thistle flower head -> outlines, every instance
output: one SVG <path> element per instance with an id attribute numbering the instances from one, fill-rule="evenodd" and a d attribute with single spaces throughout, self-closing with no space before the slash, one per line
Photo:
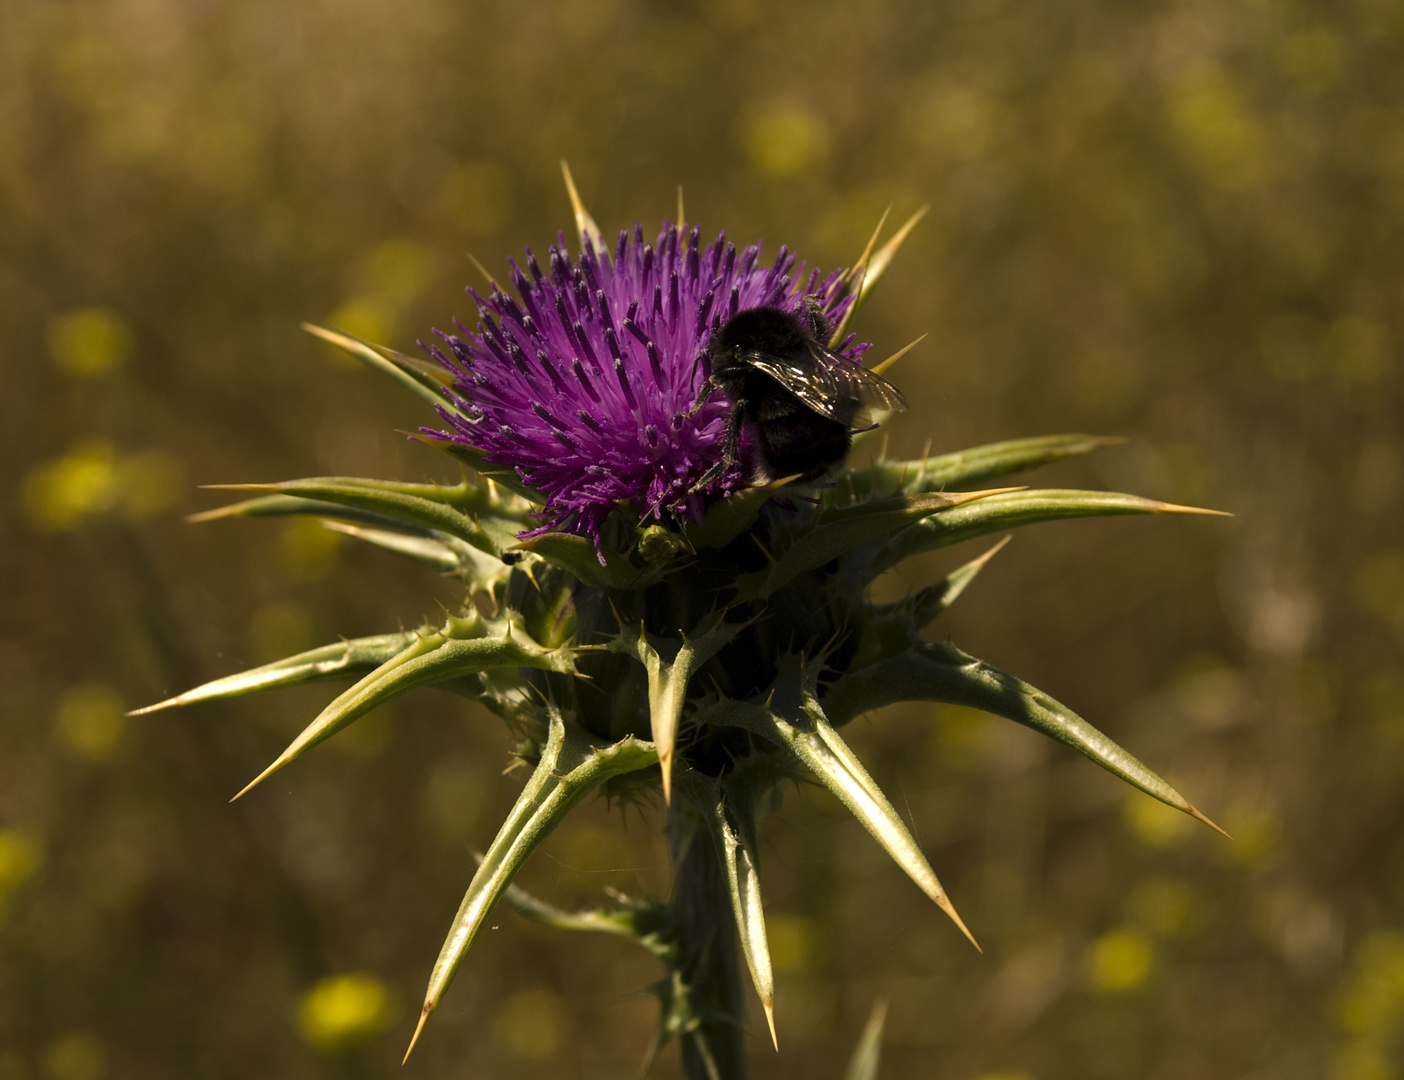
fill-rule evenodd
<path id="1" fill-rule="evenodd" d="M 841 272 L 810 271 L 785 247 L 765 266 L 758 243 L 739 251 L 722 233 L 703 250 L 700 227 L 665 226 L 651 245 L 638 225 L 620 232 L 613 256 L 585 239 L 578 259 L 570 258 L 563 235 L 549 249 L 545 273 L 528 249 L 525 270 L 510 263 L 515 298 L 493 284 L 487 297 L 470 290 L 480 312 L 476 330 L 440 335 L 444 345 L 429 350 L 454 376 L 453 404 L 439 407 L 450 431 L 432 433 L 483 452 L 489 462 L 514 469 L 525 485 L 542 495 L 544 524 L 531 534 L 566 530 L 600 541 L 600 528 L 614 507 L 624 505 L 640 518 L 699 519 L 705 496 L 725 495 L 746 484 L 742 466 L 728 468 L 700 493 L 691 489 L 721 454 L 727 405 L 717 398 L 685 418 L 706 375 L 702 365 L 711 335 L 737 312 L 763 306 L 800 313 L 811 303 L 836 323 L 854 300 L 840 288 Z M 868 348 L 849 337 L 839 351 L 855 360 Z"/>

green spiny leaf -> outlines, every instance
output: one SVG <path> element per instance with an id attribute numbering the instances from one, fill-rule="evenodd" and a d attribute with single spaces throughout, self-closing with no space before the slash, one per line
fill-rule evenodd
<path id="1" fill-rule="evenodd" d="M 881 460 L 851 473 L 849 498 L 866 498 L 873 494 L 890 493 L 914 494 L 926 491 L 957 489 L 1088 453 L 1100 448 L 1121 443 L 1123 439 L 1074 433 L 1007 441 L 983 445 L 940 456 L 905 461 Z"/>
<path id="2" fill-rule="evenodd" d="M 532 553 L 569 572 L 585 584 L 597 588 L 624 590 L 640 588 L 657 579 L 659 569 L 651 567 L 641 568 L 633 565 L 625 555 L 603 548 L 598 551 L 590 540 L 576 533 L 552 532 L 525 539 L 510 550 Z M 603 566 L 600 561 L 601 556 L 605 561 Z"/>
<path id="3" fill-rule="evenodd" d="M 1140 790 L 1222 832 L 1164 779 L 1075 713 L 1040 690 L 949 645 L 917 641 L 906 651 L 845 674 L 833 684 L 823 701 L 828 712 L 840 724 L 863 713 L 898 701 L 923 700 L 968 706 L 1010 719 L 1067 745 Z"/>
<path id="4" fill-rule="evenodd" d="M 1166 513 L 1226 516 L 1222 512 L 1172 504 L 1123 493 L 1056 489 L 1022 489 L 993 495 L 930 517 L 906 528 L 863 561 L 862 576 L 869 580 L 911 556 L 997 531 L 1035 523 L 1066 518 Z"/>
<path id="5" fill-rule="evenodd" d="M 950 607 L 962 594 L 984 567 L 1013 537 L 1005 537 L 982 554 L 959 567 L 940 581 L 922 589 L 913 596 L 910 605 L 912 624 L 917 630 L 923 628 Z"/>
<path id="6" fill-rule="evenodd" d="M 719 823 L 728 827 L 731 856 L 727 862 L 728 881 L 741 942 L 756 991 L 762 1002 L 774 1047 L 779 1050 L 774 1017 L 774 984 L 763 910 L 759 873 L 759 849 L 756 825 L 756 809 L 759 799 L 773 791 L 777 783 L 790 775 L 785 762 L 774 755 L 753 755 L 737 763 L 723 781 L 718 813 Z"/>
<path id="7" fill-rule="evenodd" d="M 532 503 L 511 493 L 505 495 L 496 489 L 496 484 L 484 477 L 482 483 L 476 483 L 465 476 L 458 484 L 416 483 L 357 477 L 324 477 L 305 482 L 329 483 L 394 494 L 446 505 L 470 515 L 488 515 L 507 518 L 523 526 L 531 524 Z"/>
<path id="8" fill-rule="evenodd" d="M 456 538 L 496 557 L 501 555 L 501 545 L 491 537 L 477 520 L 443 502 L 348 478 L 332 477 L 302 479 L 269 484 L 210 485 L 218 489 L 256 491 L 310 498 L 380 515 L 401 527 L 430 529 Z"/>
<path id="9" fill-rule="evenodd" d="M 593 742 L 551 706 L 549 736 L 538 765 L 486 853 L 469 886 L 431 974 L 421 1015 L 405 1059 L 416 1043 L 429 1016 L 438 1005 L 491 910 L 531 854 L 576 804 L 608 778 L 654 765 L 658 758 L 651 745 L 631 736 L 606 747 Z"/>
<path id="10" fill-rule="evenodd" d="M 536 897 L 513 884 L 506 888 L 503 898 L 522 914 L 546 926 L 564 930 L 598 932 L 624 938 L 633 942 L 666 962 L 671 960 L 677 951 L 669 925 L 671 916 L 668 906 L 656 900 L 636 900 L 618 893 L 612 894 L 614 903 L 606 907 L 567 912 Z M 484 856 L 476 855 L 480 865 Z"/>
<path id="11" fill-rule="evenodd" d="M 941 490 L 986 482 L 993 478 L 1038 468 L 1125 442 L 1122 438 L 1073 433 L 1007 441 L 968 449 L 932 458 L 914 472 L 902 490 Z"/>
<path id="12" fill-rule="evenodd" d="M 328 521 L 323 524 L 332 530 L 406 557 L 444 573 L 457 573 L 463 569 L 462 560 L 452 547 L 434 539 L 390 530 L 369 528 L 340 522 Z"/>
<path id="13" fill-rule="evenodd" d="M 376 345 L 346 333 L 330 330 L 303 322 L 302 329 L 334 345 L 378 371 L 389 376 L 433 407 L 451 405 L 451 399 L 444 391 L 452 380 L 448 373 L 437 365 L 412 358 L 380 345 Z"/>
<path id="14" fill-rule="evenodd" d="M 848 665 L 848 670 L 855 670 L 889 656 L 904 652 L 916 636 L 917 632 L 950 606 L 963 592 L 983 567 L 1011 538 L 1006 537 L 982 555 L 959 567 L 941 580 L 900 601 L 866 607 L 866 617 L 860 617 L 858 624 L 860 631 L 857 647 Z"/>
<path id="15" fill-rule="evenodd" d="M 538 507 L 546 501 L 542 494 L 526 486 L 514 470 L 487 461 L 484 452 L 455 440 L 435 436 L 422 432 L 404 432 L 409 438 L 442 451 L 504 489 L 529 501 Z"/>
<path id="16" fill-rule="evenodd" d="M 142 715 L 166 708 L 240 696 L 259 691 L 296 685 L 317 680 L 350 676 L 375 669 L 406 649 L 419 635 L 415 632 L 403 632 L 342 641 L 314 649 L 259 667 L 212 681 L 164 701 L 132 711 L 129 715 Z"/>
<path id="17" fill-rule="evenodd" d="M 694 548 L 723 548 L 749 527 L 771 496 L 792 481 L 795 477 L 786 477 L 767 484 L 744 489 L 714 503 L 707 509 L 701 525 L 689 525 L 684 528 L 684 535 Z"/>
<path id="18" fill-rule="evenodd" d="M 418 687 L 454 682 L 466 675 L 506 667 L 527 667 L 574 674 L 573 653 L 566 649 L 547 650 L 538 645 L 506 618 L 489 623 L 477 618 L 450 619 L 445 631 L 425 634 L 337 697 L 259 776 L 236 795 L 236 799 L 322 741 L 389 700 Z"/>
<path id="19" fill-rule="evenodd" d="M 828 721 L 810 692 L 801 690 L 794 658 L 790 658 L 770 702 L 764 705 L 724 699 L 705 707 L 698 718 L 700 723 L 741 727 L 790 750 L 853 814 L 906 873 L 950 917 L 974 944 L 975 940 L 955 910 L 921 850 L 894 808 Z M 770 707 L 781 698 L 779 711 Z"/>
<path id="20" fill-rule="evenodd" d="M 709 778 L 684 767 L 679 773 L 679 784 L 704 818 L 726 875 L 739 940 L 776 1049 L 778 1045 L 774 1019 L 774 981 L 763 911 L 754 820 L 756 785 L 743 782 L 733 787 L 729 781 L 724 789 Z"/>
<path id="21" fill-rule="evenodd" d="M 442 571 L 458 573 L 477 587 L 486 588 L 508 571 L 499 558 L 440 529 L 420 525 L 381 513 L 322 500 L 286 495 L 262 496 L 187 517 L 189 523 L 201 523 L 233 517 L 267 517 L 296 515 L 321 517 L 326 526 L 432 566 Z M 514 544 L 524 524 L 515 518 L 492 515 L 479 518 L 478 523 L 496 548 L 502 549 Z M 357 522 L 359 527 L 345 525 L 340 522 Z"/>
<path id="22" fill-rule="evenodd" d="M 188 523 L 199 524 L 229 518 L 243 517 L 312 516 L 362 522 L 373 526 L 397 528 L 415 535 L 430 536 L 434 530 L 416 526 L 409 526 L 396 518 L 327 501 L 287 495 L 270 495 L 246 500 L 190 515 L 186 519 Z"/>
<path id="23" fill-rule="evenodd" d="M 991 491 L 963 493 L 929 493 L 825 511 L 814 526 L 776 556 L 768 566 L 737 579 L 737 602 L 769 596 L 795 578 L 876 539 L 963 504 L 993 497 L 1011 489 L 995 489 Z"/>
<path id="24" fill-rule="evenodd" d="M 890 623 L 896 634 L 899 647 L 905 647 L 908 635 L 913 631 L 922 629 L 952 605 L 962 594 L 984 567 L 1013 537 L 1005 537 L 981 555 L 958 567 L 944 578 L 899 601 L 875 606 L 871 610 L 875 625 L 885 626 Z M 851 666 L 859 666 L 878 657 L 863 659 L 861 654 L 864 650 L 860 645 L 860 657 Z"/>
<path id="25" fill-rule="evenodd" d="M 717 613 L 698 636 L 667 639 L 646 635 L 641 624 L 634 630 L 622 631 L 608 645 L 610 651 L 632 656 L 644 666 L 648 677 L 651 730 L 659 758 L 665 802 L 671 802 L 671 776 L 677 732 L 689 681 L 698 669 L 735 637 L 745 624 L 724 622 L 724 613 Z"/>
<path id="26" fill-rule="evenodd" d="M 325 527 L 398 554 L 442 572 L 455 574 L 473 589 L 491 592 L 499 585 L 505 583 L 511 575 L 511 566 L 499 558 L 439 532 L 431 536 L 421 536 L 396 530 L 370 528 L 331 520 L 323 520 Z M 491 526 L 499 519 L 486 519 L 487 531 L 492 534 Z M 499 542 L 510 541 L 513 537 L 494 536 Z"/>

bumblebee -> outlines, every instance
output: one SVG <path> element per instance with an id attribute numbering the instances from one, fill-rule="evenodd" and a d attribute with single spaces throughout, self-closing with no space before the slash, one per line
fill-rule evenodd
<path id="1" fill-rule="evenodd" d="M 854 433 L 872 427 L 871 409 L 905 411 L 905 396 L 887 380 L 821 344 L 829 338 L 830 326 L 815 304 L 799 316 L 776 308 L 758 307 L 739 312 L 714 333 L 706 351 L 710 373 L 688 415 L 693 416 L 718 389 L 731 402 L 721 457 L 693 486 L 692 491 L 701 490 L 738 461 L 743 424 L 753 432 L 755 453 L 752 483 L 764 483 L 781 477 L 796 476 L 800 484 L 824 480 L 847 457 Z"/>

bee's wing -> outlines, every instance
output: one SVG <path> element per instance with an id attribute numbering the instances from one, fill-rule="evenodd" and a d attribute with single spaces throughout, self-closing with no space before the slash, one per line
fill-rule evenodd
<path id="1" fill-rule="evenodd" d="M 802 352 L 797 359 L 788 359 L 768 351 L 751 349 L 741 351 L 740 356 L 748 365 L 771 378 L 810 409 L 824 417 L 846 423 L 853 410 L 852 396 L 845 391 L 845 384 L 821 357 Z"/>
<path id="2" fill-rule="evenodd" d="M 884 378 L 853 360 L 829 349 L 814 340 L 808 344 L 818 366 L 825 368 L 830 374 L 836 389 L 835 399 L 843 405 L 824 414 L 846 423 L 855 431 L 873 426 L 871 412 L 875 411 L 905 411 L 907 406 L 905 397 L 899 389 Z"/>

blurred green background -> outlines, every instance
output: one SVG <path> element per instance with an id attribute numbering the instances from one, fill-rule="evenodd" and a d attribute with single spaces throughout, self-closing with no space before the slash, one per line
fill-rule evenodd
<path id="1" fill-rule="evenodd" d="M 181 515 L 220 503 L 196 485 L 331 473 L 451 479 L 452 466 L 396 433 L 426 421 L 417 403 L 298 331 L 300 320 L 332 322 L 402 348 L 471 310 L 469 250 L 489 267 L 572 226 L 556 163 L 565 156 L 605 233 L 640 219 L 653 232 L 685 186 L 689 219 L 830 265 L 851 262 L 883 208 L 933 207 L 858 323 L 880 352 L 932 334 L 893 374 L 914 405 L 890 430 L 894 455 L 1071 429 L 1130 436 L 1128 444 L 1049 472 L 1037 482 L 1112 488 L 1232 510 L 1235 519 L 1131 519 L 1046 525 L 1019 535 L 937 630 L 1076 708 L 1170 778 L 1236 837 L 1231 843 L 1168 812 L 1034 734 L 957 710 L 906 706 L 856 724 L 851 738 L 914 828 L 986 952 L 979 957 L 828 796 L 801 791 L 764 828 L 765 881 L 779 978 L 777 1057 L 751 1016 L 757 1077 L 837 1077 L 875 998 L 891 998 L 883 1077 L 1383 1080 L 1404 1073 L 1404 402 L 1404 6 L 1392 1 L 873 0 L 865 5 L 693 0 L 554 0 L 510 6 L 442 0 L 8 0 L 0 9 L 0 497 L 0 1080 L 186 1077 L 631 1077 L 652 1029 L 651 960 L 616 941 L 550 933 L 505 910 L 477 946 L 407 1069 L 398 1068 L 429 968 L 473 865 L 517 788 L 501 723 L 449 696 L 427 691 L 349 731 L 233 807 L 225 803 L 329 697 L 326 687 L 126 720 L 121 711 L 309 644 L 415 624 L 459 600 L 452 585 L 316 528 L 263 521 L 186 526 Z M 605 888 L 667 888 L 657 810 L 607 811 L 601 802 L 579 810 L 528 867 L 526 885 L 567 907 Z M 955 550 L 883 586 L 895 595 L 973 553 Z"/>

